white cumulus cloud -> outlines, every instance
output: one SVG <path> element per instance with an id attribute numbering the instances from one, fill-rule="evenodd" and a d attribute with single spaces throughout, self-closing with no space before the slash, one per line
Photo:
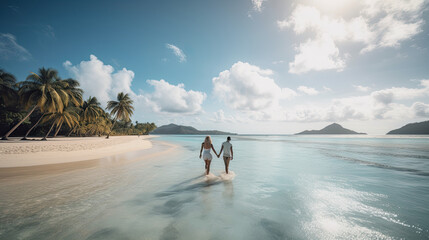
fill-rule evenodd
<path id="1" fill-rule="evenodd" d="M 134 94 L 134 93 L 131 89 L 132 82 L 134 78 L 135 75 L 133 71 L 122 68 L 122 69 L 112 75 L 112 88 L 111 92 L 114 94 L 121 92 L 130 93 Z"/>
<path id="2" fill-rule="evenodd" d="M 304 86 L 300 86 L 296 89 L 299 91 L 308 95 L 316 95 L 320 92 L 315 89 L 310 87 Z"/>
<path id="3" fill-rule="evenodd" d="M 326 92 L 332 92 L 332 89 L 328 87 L 324 86 L 323 85 L 323 90 Z"/>
<path id="4" fill-rule="evenodd" d="M 289 72 L 297 74 L 304 73 L 313 70 L 319 71 L 322 70 L 336 69 L 338 71 L 342 71 L 345 67 L 345 60 L 340 56 L 339 51 L 332 38 L 327 35 L 325 35 L 315 39 L 309 39 L 306 43 L 301 43 L 297 49 L 297 53 L 295 56 L 294 61 L 289 63 Z"/>
<path id="5" fill-rule="evenodd" d="M 214 117 L 214 118 L 210 119 L 214 122 L 223 123 L 236 123 L 242 121 L 241 119 L 237 119 L 237 118 L 233 116 L 225 115 L 223 109 L 221 109 L 213 113 Z"/>
<path id="6" fill-rule="evenodd" d="M 25 61 L 30 59 L 32 56 L 24 47 L 18 44 L 15 36 L 9 33 L 3 34 L 5 33 L 0 33 L 0 57 L 3 59 L 7 60 L 16 59 L 21 61 Z"/>
<path id="7" fill-rule="evenodd" d="M 312 122 L 325 121 L 367 120 L 382 119 L 400 119 L 418 117 L 423 117 L 427 116 L 429 109 L 429 105 L 421 102 L 415 102 L 408 106 L 401 101 L 408 100 L 421 99 L 429 96 L 429 80 L 420 80 L 420 88 L 395 87 L 374 91 L 366 95 L 333 99 L 329 104 L 325 105 L 314 104 L 312 105 L 298 105 L 288 112 L 286 120 L 291 121 L 308 121 Z"/>
<path id="8" fill-rule="evenodd" d="M 254 11 L 261 12 L 262 10 L 262 6 L 263 2 L 267 1 L 265 0 L 252 0 L 253 9 Z"/>
<path id="9" fill-rule="evenodd" d="M 202 92 L 190 90 L 186 91 L 183 84 L 173 85 L 161 79 L 162 80 L 147 80 L 147 83 L 154 87 L 154 92 L 146 95 L 148 102 L 152 107 L 155 112 L 165 113 L 182 114 L 196 114 L 202 112 L 202 104 L 205 98 L 206 98 L 206 94 Z"/>
<path id="10" fill-rule="evenodd" d="M 418 117 L 429 117 L 429 104 L 427 104 L 420 102 L 415 102 L 414 104 L 413 102 L 412 108 L 414 112 L 414 114 Z"/>
<path id="11" fill-rule="evenodd" d="M 371 96 L 379 102 L 384 104 L 388 104 L 396 100 L 405 100 L 417 98 L 427 96 L 429 96 L 429 80 L 421 80 L 419 84 L 423 87 L 421 88 L 414 88 L 398 87 L 394 87 L 386 89 L 375 91 L 371 93 Z"/>
<path id="12" fill-rule="evenodd" d="M 239 61 L 238 63 L 233 64 L 231 68 L 220 73 L 218 77 L 214 77 L 212 80 L 214 87 L 213 91 L 215 96 L 224 101 L 227 106 L 235 110 L 252 111 L 264 110 L 278 106 L 281 99 L 291 98 L 297 95 L 297 93 L 291 89 L 279 87 L 271 77 L 273 73 L 270 69 L 262 69 L 257 66 Z"/>
<path id="13" fill-rule="evenodd" d="M 90 60 L 86 61 L 81 61 L 78 65 L 73 65 L 69 60 L 63 63 L 64 67 L 68 70 L 72 77 L 79 81 L 84 92 L 84 97 L 95 96 L 102 104 L 105 108 L 108 100 L 116 99 L 118 92 L 124 92 L 129 94 L 135 101 L 136 116 L 146 116 L 138 112 L 141 111 L 152 111 L 156 113 L 170 114 L 174 115 L 181 114 L 196 114 L 202 112 L 202 103 L 206 97 L 206 93 L 190 90 L 185 90 L 184 84 L 173 85 L 164 80 L 147 80 L 146 82 L 154 88 L 154 92 L 146 93 L 140 91 L 137 95 L 132 89 L 132 85 L 135 74 L 133 71 L 123 68 L 117 71 L 110 65 L 104 63 L 94 55 L 90 55 Z"/>
<path id="14" fill-rule="evenodd" d="M 166 46 L 167 48 L 172 50 L 175 56 L 176 55 L 178 57 L 180 62 L 186 62 L 186 56 L 182 50 L 178 47 L 174 45 L 170 44 L 166 44 Z"/>
<path id="15" fill-rule="evenodd" d="M 114 68 L 110 65 L 105 64 L 94 55 L 90 55 L 90 61 L 81 61 L 78 65 L 74 65 L 69 61 L 64 62 L 63 65 L 75 79 L 79 81 L 82 89 L 84 90 L 84 97 L 95 96 L 101 102 L 103 106 L 106 106 L 107 101 L 115 99 L 118 93 L 123 92 L 128 93 L 135 97 L 135 95 L 131 88 L 132 81 L 134 77 L 134 72 L 125 68 L 122 69 L 114 73 Z"/>
<path id="16" fill-rule="evenodd" d="M 357 91 L 364 92 L 368 92 L 370 89 L 370 87 L 358 85 L 353 85 L 353 86 Z"/>
<path id="17" fill-rule="evenodd" d="M 399 1 L 395 0 L 367 0 L 363 1 L 353 0 L 334 1 L 304 1 L 296 6 L 289 17 L 276 23 L 280 29 L 292 29 L 295 34 L 310 36 L 296 48 L 296 56 L 289 66 L 290 72 L 298 74 L 310 71 L 318 71 L 332 69 L 340 71 L 346 67 L 346 58 L 349 54 L 339 47 L 342 42 L 357 43 L 362 47 L 360 52 L 364 53 L 382 47 L 398 47 L 404 41 L 410 39 L 422 31 L 422 26 L 424 22 L 422 17 L 426 2 L 422 0 Z M 340 15 L 353 8 L 353 16 Z"/>

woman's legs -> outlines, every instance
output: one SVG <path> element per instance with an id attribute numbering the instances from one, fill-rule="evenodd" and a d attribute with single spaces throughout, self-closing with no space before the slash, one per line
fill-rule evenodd
<path id="1" fill-rule="evenodd" d="M 209 160 L 204 160 L 206 164 L 206 175 L 208 175 L 210 170 L 210 165 L 211 161 Z"/>

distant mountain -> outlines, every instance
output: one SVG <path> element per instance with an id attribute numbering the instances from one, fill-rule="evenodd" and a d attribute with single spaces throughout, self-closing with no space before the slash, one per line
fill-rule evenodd
<path id="1" fill-rule="evenodd" d="M 423 121 L 425 122 L 411 123 L 406 125 L 398 129 L 393 130 L 388 132 L 387 134 L 429 134 L 429 121 Z"/>
<path id="2" fill-rule="evenodd" d="M 203 135 L 236 135 L 236 133 L 232 133 L 219 131 L 215 130 L 205 130 L 201 131 L 196 129 L 193 127 L 189 126 L 185 126 L 173 124 L 168 124 L 170 125 L 164 125 L 159 127 L 150 133 L 153 134 L 176 134 Z"/>
<path id="3" fill-rule="evenodd" d="M 296 134 L 296 135 L 315 134 L 367 134 L 365 133 L 360 133 L 344 128 L 340 125 L 336 123 L 332 123 L 334 124 L 329 125 L 324 128 L 320 130 L 307 130 Z"/>

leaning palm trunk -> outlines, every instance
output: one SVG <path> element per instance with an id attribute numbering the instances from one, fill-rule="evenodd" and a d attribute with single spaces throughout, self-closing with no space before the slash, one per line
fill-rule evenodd
<path id="1" fill-rule="evenodd" d="M 2 140 L 8 140 L 9 135 L 15 131 L 18 126 L 20 126 L 34 111 L 37 107 L 37 105 L 33 107 L 29 113 L 28 111 L 28 114 L 18 123 L 8 132 L 2 137 Z"/>
<path id="2" fill-rule="evenodd" d="M 112 132 L 117 119 L 117 118 L 116 116 L 113 122 L 112 126 L 109 132 L 106 137 L 106 139 L 109 139 L 109 137 L 111 133 Z"/>
<path id="3" fill-rule="evenodd" d="M 63 122 L 60 122 L 62 123 L 58 126 L 56 131 L 53 137 L 56 137 L 61 128 L 63 124 Z"/>
<path id="4" fill-rule="evenodd" d="M 32 130 L 37 126 L 45 115 L 45 112 L 34 125 L 28 130 L 26 134 L 21 140 L 27 140 L 27 137 Z"/>
<path id="5" fill-rule="evenodd" d="M 75 131 L 78 125 L 77 123 L 71 131 L 67 134 L 67 138 L 68 137 L 72 134 L 71 133 Z"/>
<path id="6" fill-rule="evenodd" d="M 47 140 L 47 138 L 52 130 L 55 124 L 55 122 L 54 122 L 46 135 L 47 136 L 45 136 L 40 140 Z"/>

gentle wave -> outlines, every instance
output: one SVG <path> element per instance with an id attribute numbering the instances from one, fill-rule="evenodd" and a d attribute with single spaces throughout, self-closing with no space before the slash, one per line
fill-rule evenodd
<path id="1" fill-rule="evenodd" d="M 415 169 L 409 168 L 391 166 L 386 164 L 383 164 L 375 162 L 367 161 L 349 157 L 347 157 L 331 153 L 332 152 L 325 152 L 324 150 L 324 154 L 328 156 L 333 157 L 351 162 L 357 163 L 374 167 L 385 169 L 393 170 L 397 171 L 406 172 L 422 176 L 429 176 L 429 172 L 427 172 Z"/>
<path id="2" fill-rule="evenodd" d="M 392 149 L 401 150 L 416 150 L 427 153 L 428 155 L 419 155 L 415 158 L 420 158 L 429 159 L 429 152 L 429 148 L 423 149 L 419 146 L 415 146 L 411 144 L 399 144 L 391 143 L 387 145 L 385 142 L 381 143 L 373 142 L 368 143 L 366 142 L 361 142 L 357 143 L 351 142 L 340 142 L 324 141 L 320 141 L 321 137 L 320 138 L 304 139 L 295 138 L 285 139 L 276 139 L 264 138 L 264 139 L 246 136 L 247 137 L 235 137 L 241 140 L 247 141 L 266 142 L 277 142 L 292 143 L 306 145 L 313 145 L 332 146 L 334 143 L 336 147 L 341 146 L 347 147 L 352 146 L 357 148 L 364 147 L 376 148 L 380 149 L 384 149 L 388 151 Z M 332 137 L 328 140 L 337 139 Z M 396 139 L 407 139 L 405 138 L 393 138 Z M 415 155 L 409 155 L 412 156 L 417 156 Z"/>

